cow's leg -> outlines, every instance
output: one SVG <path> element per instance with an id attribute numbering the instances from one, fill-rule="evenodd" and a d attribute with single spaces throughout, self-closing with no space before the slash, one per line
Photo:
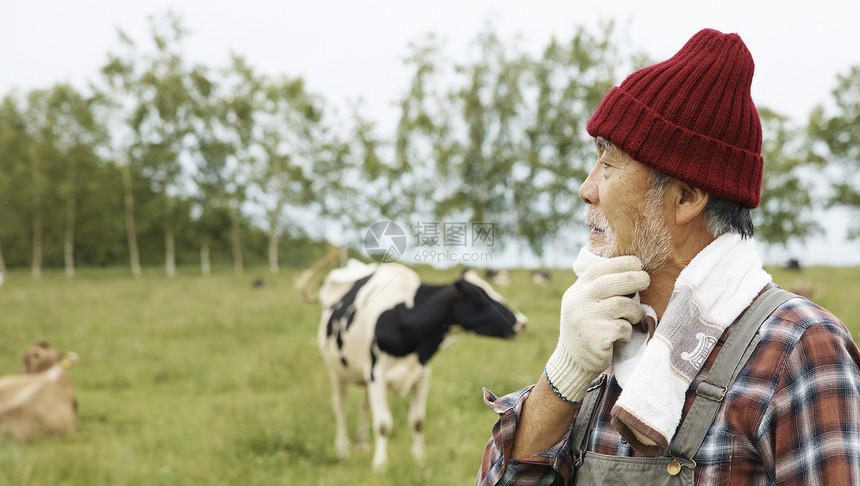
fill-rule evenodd
<path id="1" fill-rule="evenodd" d="M 341 382 L 333 371 L 330 375 L 330 379 L 332 386 L 332 402 L 335 415 L 335 424 L 336 428 L 335 443 L 335 447 L 336 453 L 341 457 L 349 456 L 350 448 L 346 425 L 346 401 L 347 395 L 346 384 Z"/>
<path id="2" fill-rule="evenodd" d="M 429 393 L 430 378 L 431 374 L 429 367 L 425 367 L 421 377 L 414 387 L 408 417 L 409 425 L 412 431 L 412 453 L 415 458 L 419 460 L 423 459 L 425 454 L 424 439 L 424 435 L 423 431 L 426 415 L 426 404 Z"/>
<path id="3" fill-rule="evenodd" d="M 384 468 L 388 462 L 387 449 L 387 443 L 392 431 L 393 421 L 388 405 L 386 393 L 387 393 L 386 384 L 382 376 L 376 376 L 376 378 L 368 384 L 368 391 L 370 408 L 372 419 L 374 439 L 374 444 L 373 467 L 377 470 Z"/>
<path id="4" fill-rule="evenodd" d="M 369 404 L 368 389 L 366 386 L 363 390 L 359 411 L 355 442 L 357 450 L 364 451 L 369 450 L 368 432 Z"/>

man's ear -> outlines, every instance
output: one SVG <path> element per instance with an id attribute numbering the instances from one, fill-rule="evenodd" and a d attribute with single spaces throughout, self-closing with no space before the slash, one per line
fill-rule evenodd
<path id="1" fill-rule="evenodd" d="M 688 223 L 702 213 L 709 199 L 709 194 L 700 188 L 694 187 L 681 181 L 676 180 L 677 186 L 676 188 L 677 192 L 674 202 L 675 206 L 675 221 L 678 226 L 683 225 Z"/>

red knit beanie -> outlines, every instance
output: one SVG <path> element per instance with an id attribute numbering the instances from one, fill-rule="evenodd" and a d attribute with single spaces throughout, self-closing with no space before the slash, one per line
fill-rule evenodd
<path id="1" fill-rule="evenodd" d="M 709 28 L 696 33 L 671 59 L 636 71 L 608 93 L 587 123 L 587 130 L 590 135 L 603 137 L 629 154 L 632 158 L 657 170 L 716 196 L 740 202 L 751 208 L 759 205 L 763 166 L 761 122 L 749 91 L 755 66 L 751 55 L 738 34 L 725 34 Z"/>

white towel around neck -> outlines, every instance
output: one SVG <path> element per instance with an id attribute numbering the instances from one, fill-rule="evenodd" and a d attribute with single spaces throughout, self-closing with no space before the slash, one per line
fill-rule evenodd
<path id="1" fill-rule="evenodd" d="M 637 325 L 629 342 L 616 342 L 613 352 L 612 371 L 622 391 L 611 412 L 613 425 L 637 451 L 653 455 L 663 455 L 680 422 L 687 390 L 723 333 L 751 303 L 771 278 L 763 269 L 752 238 L 744 239 L 735 234 L 727 234 L 718 238 L 700 252 L 681 272 L 674 285 L 672 296 L 652 338 Z M 602 258 L 583 248 L 573 266 L 578 276 Z M 656 320 L 656 314 L 650 306 L 640 303 L 646 315 Z"/>

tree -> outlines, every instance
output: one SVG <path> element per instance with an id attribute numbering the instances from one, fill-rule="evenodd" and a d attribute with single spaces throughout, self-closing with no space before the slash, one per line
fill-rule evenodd
<path id="1" fill-rule="evenodd" d="M 123 194 L 123 207 L 130 268 L 132 275 L 137 278 L 141 276 L 141 264 L 135 215 L 134 185 L 132 177 L 136 163 L 133 156 L 135 134 L 132 127 L 137 108 L 139 98 L 137 78 L 138 74 L 138 53 L 134 43 L 124 32 L 118 31 L 120 43 L 125 51 L 123 55 L 109 53 L 107 62 L 100 70 L 100 78 L 94 83 L 93 88 L 96 94 L 94 110 L 98 119 L 109 130 L 106 143 L 100 147 L 103 158 L 114 161 L 119 169 Z"/>
<path id="2" fill-rule="evenodd" d="M 788 118 L 767 108 L 759 108 L 763 134 L 762 154 L 765 162 L 764 167 L 761 204 L 757 210 L 753 212 L 760 238 L 769 244 L 786 248 L 789 242 L 795 240 L 802 242 L 814 231 L 820 229 L 811 215 L 812 207 L 811 189 L 809 184 L 804 182 L 802 173 L 809 165 L 808 148 L 800 130 L 793 126 Z"/>
<path id="3" fill-rule="evenodd" d="M 400 115 L 395 135 L 395 164 L 391 167 L 382 167 L 390 177 L 402 180 L 404 174 L 410 173 L 409 187 L 400 192 L 406 202 L 397 213 L 388 217 L 396 217 L 407 211 L 413 217 L 431 217 L 437 221 L 453 213 L 453 194 L 459 184 L 455 168 L 461 155 L 461 147 L 453 131 L 452 114 L 455 110 L 454 99 L 449 88 L 441 84 L 443 79 L 454 74 L 442 55 L 442 46 L 433 35 L 428 35 L 418 43 L 410 44 L 411 54 L 405 58 L 405 64 L 414 71 L 409 88 L 399 101 Z M 377 171 L 371 169 L 370 176 Z"/>
<path id="4" fill-rule="evenodd" d="M 31 217 L 32 230 L 31 235 L 31 273 L 34 279 L 40 279 L 44 254 L 44 211 L 46 195 L 46 191 L 50 186 L 46 180 L 46 172 L 50 169 L 48 165 L 55 161 L 55 155 L 52 144 L 52 128 L 50 120 L 51 113 L 48 101 L 49 93 L 44 90 L 36 90 L 30 92 L 27 97 L 27 105 L 23 113 L 23 119 L 27 136 L 26 147 L 26 156 L 29 166 L 29 177 L 25 186 L 29 189 L 30 200 L 27 206 Z"/>
<path id="5" fill-rule="evenodd" d="M 563 43 L 553 37 L 534 66 L 534 89 L 536 96 L 531 124 L 527 129 L 528 140 L 527 155 L 529 173 L 526 179 L 530 204 L 525 207 L 526 216 L 522 232 L 536 255 L 542 255 L 545 245 L 551 241 L 558 259 L 562 251 L 562 235 L 580 223 L 582 219 L 575 215 L 582 206 L 578 196 L 578 189 L 589 173 L 594 159 L 593 144 L 585 129 L 586 122 L 614 83 L 614 68 L 620 61 L 619 51 L 613 38 L 614 24 L 603 24 L 598 33 L 592 33 L 583 27 L 577 28 L 570 40 Z"/>
<path id="6" fill-rule="evenodd" d="M 326 127 L 320 131 L 317 141 L 318 145 L 314 148 L 315 158 L 310 178 L 310 190 L 314 197 L 313 209 L 318 215 L 318 220 L 329 226 L 319 235 L 343 248 L 342 260 L 345 256 L 346 248 L 359 240 L 360 233 L 381 219 L 397 220 L 398 216 L 410 214 L 401 210 L 406 203 L 399 188 L 399 170 L 383 162 L 379 154 L 382 142 L 376 133 L 375 125 L 366 119 L 360 112 L 358 107 L 354 107 L 351 116 L 334 127 Z"/>
<path id="7" fill-rule="evenodd" d="M 410 183 L 404 194 L 411 203 L 407 208 L 413 216 L 434 218 L 459 217 L 474 223 L 492 222 L 494 230 L 512 236 L 510 240 L 519 245 L 523 220 L 522 174 L 526 170 L 524 132 L 528 115 L 526 84 L 532 64 L 525 54 L 505 44 L 489 27 L 474 41 L 472 61 L 454 66 L 444 60 L 441 44 L 432 36 L 425 37 L 421 43 L 412 45 L 406 63 L 414 72 L 409 89 L 400 101 L 400 118 L 397 130 L 394 177 Z M 463 244 L 463 239 L 444 231 L 444 224 L 439 243 L 449 246 Z M 454 79 L 453 83 L 442 85 L 444 79 Z"/>
<path id="8" fill-rule="evenodd" d="M 241 243 L 242 208 L 247 199 L 247 191 L 253 177 L 253 171 L 257 161 L 261 155 L 255 139 L 259 133 L 258 120 L 260 107 L 263 103 L 264 94 L 262 77 L 258 75 L 243 57 L 234 55 L 230 66 L 221 72 L 222 77 L 211 87 L 213 104 L 209 109 L 209 119 L 203 132 L 198 132 L 196 136 L 208 146 L 208 156 L 205 163 L 209 165 L 207 172 L 218 185 L 210 185 L 206 196 L 212 200 L 208 203 L 230 210 L 230 244 L 235 274 L 244 273 L 244 266 Z"/>
<path id="9" fill-rule="evenodd" d="M 593 157 L 593 145 L 585 130 L 585 122 L 614 83 L 614 68 L 620 57 L 612 36 L 614 27 L 610 22 L 594 33 L 580 27 L 567 43 L 552 40 L 537 60 L 516 49 L 517 42 L 505 43 L 489 28 L 475 39 L 472 59 L 450 72 L 440 53 L 441 47 L 432 36 L 414 46 L 406 62 L 414 71 L 409 91 L 400 101 L 401 112 L 395 152 L 399 179 L 424 182 L 424 186 L 414 182 L 408 194 L 418 200 L 411 209 L 422 207 L 421 201 L 429 201 L 435 217 L 460 216 L 472 222 L 492 222 L 503 240 L 517 244 L 521 255 L 523 242 L 539 257 L 551 237 L 559 247 L 562 233 L 572 228 L 579 202 L 577 189 L 588 173 Z M 454 81 L 446 86 L 440 86 L 445 74 Z"/>
<path id="10" fill-rule="evenodd" d="M 317 156 L 318 139 L 321 132 L 322 110 L 320 99 L 306 91 L 304 79 L 283 77 L 272 81 L 267 80 L 264 87 L 265 96 L 260 111 L 258 143 L 262 152 L 253 182 L 260 190 L 258 201 L 265 210 L 268 235 L 268 260 L 270 272 L 275 273 L 279 271 L 278 241 L 284 225 L 285 212 L 292 208 L 308 204 L 313 198 L 309 176 Z"/>
<path id="11" fill-rule="evenodd" d="M 66 174 L 62 181 L 57 185 L 58 195 L 65 203 L 65 224 L 63 250 L 63 255 L 66 277 L 73 277 L 75 272 L 75 232 L 78 210 L 78 202 L 81 196 L 79 188 L 80 184 L 79 173 L 86 170 L 85 165 L 98 165 L 98 158 L 92 149 L 103 140 L 104 130 L 96 121 L 90 106 L 92 102 L 67 84 L 55 85 L 48 94 L 46 111 L 48 115 L 46 121 L 50 126 L 51 144 L 55 146 L 58 154 L 65 162 Z"/>
<path id="12" fill-rule="evenodd" d="M 194 236 L 199 245 L 199 251 L 201 274 L 205 276 L 211 275 L 211 243 L 221 226 L 223 213 L 224 189 L 226 185 L 224 169 L 228 158 L 233 151 L 231 144 L 218 135 L 222 129 L 220 122 L 226 110 L 225 102 L 217 96 L 218 88 L 215 80 L 211 79 L 203 69 L 195 69 L 191 74 L 193 86 L 192 96 L 193 115 L 191 122 L 194 128 L 194 139 L 195 145 L 191 153 L 195 161 L 193 173 L 191 175 L 196 191 L 190 198 L 192 211 L 195 215 Z"/>
<path id="13" fill-rule="evenodd" d="M 125 219 L 132 275 L 140 276 L 140 255 L 138 245 L 139 226 L 147 227 L 153 219 L 159 220 L 163 235 L 166 273 L 170 276 L 175 275 L 176 255 L 174 215 L 186 205 L 184 189 L 187 183 L 184 162 L 188 159 L 191 146 L 191 122 L 193 111 L 194 70 L 186 66 L 181 54 L 181 45 L 186 33 L 179 18 L 171 13 L 161 18 L 150 17 L 152 50 L 142 52 L 123 31 L 118 32 L 123 52 L 119 54 L 109 53 L 108 61 L 101 69 L 102 76 L 94 86 L 97 97 L 97 117 L 109 130 L 109 142 L 102 147 L 105 159 L 115 161 L 120 168 L 124 197 Z M 142 201 L 148 210 L 140 213 L 147 217 L 141 226 L 136 218 L 134 193 L 136 185 L 132 175 L 143 176 L 157 196 L 158 201 Z"/>
<path id="14" fill-rule="evenodd" d="M 183 172 L 182 157 L 187 157 L 191 134 L 190 118 L 193 112 L 192 93 L 194 83 L 181 55 L 181 43 L 186 33 L 177 16 L 169 15 L 163 19 L 152 19 L 152 38 L 156 48 L 155 52 L 145 58 L 143 70 L 137 81 L 137 96 L 135 112 L 131 121 L 135 136 L 134 150 L 145 174 L 164 204 L 162 213 L 165 247 L 165 269 L 168 276 L 176 275 L 176 249 L 173 216 L 183 194 Z"/>
<path id="15" fill-rule="evenodd" d="M 7 96 L 0 108 L 0 219 L 0 239 L 12 243 L 2 249 L 11 251 L 11 265 L 30 264 L 32 273 L 38 278 L 43 266 L 65 266 L 67 276 L 73 277 L 77 263 L 104 264 L 106 255 L 119 255 L 114 239 L 118 236 L 110 222 L 116 213 L 119 192 L 111 181 L 118 180 L 117 175 L 96 154 L 94 149 L 101 141 L 105 131 L 96 122 L 90 109 L 92 100 L 66 84 L 60 84 L 46 90 L 35 90 L 22 97 Z M 33 197 L 37 191 L 34 182 L 38 182 L 38 197 Z"/>
<path id="16" fill-rule="evenodd" d="M 0 227 L 0 280 L 5 281 L 6 269 L 6 259 L 3 255 L 2 241 L 24 240 L 24 216 L 27 204 L 22 200 L 26 185 L 21 182 L 27 180 L 28 153 L 30 142 L 25 121 L 22 113 L 23 109 L 16 97 L 9 95 L 4 98 L 0 107 L 0 167 L 0 219 L 3 223 Z M 18 189 L 13 192 L 12 188 Z"/>
<path id="17" fill-rule="evenodd" d="M 520 245 L 524 221 L 522 208 L 527 200 L 521 195 L 523 173 L 527 172 L 524 141 L 529 107 L 526 98 L 526 83 L 531 61 L 520 51 L 507 45 L 489 28 L 474 41 L 473 61 L 457 66 L 456 72 L 461 78 L 461 83 L 453 88 L 451 98 L 454 104 L 452 126 L 441 125 L 441 133 L 448 137 L 450 133 L 459 138 L 459 142 L 448 142 L 441 150 L 443 163 L 436 168 L 455 174 L 452 196 L 442 200 L 443 208 L 438 214 L 459 214 L 470 223 L 493 224 L 494 239 L 510 241 Z M 446 244 L 464 244 L 456 240 L 443 229 L 443 238 Z M 438 174 L 449 180 L 448 174 Z"/>
<path id="18" fill-rule="evenodd" d="M 828 167 L 833 169 L 833 192 L 828 201 L 830 205 L 846 207 L 855 212 L 860 211 L 860 160 L 860 65 L 855 65 L 844 74 L 837 75 L 836 86 L 832 92 L 834 111 L 831 115 L 823 106 L 816 107 L 810 116 L 808 132 L 824 149 L 816 152 L 820 158 L 834 163 Z M 849 238 L 860 238 L 860 218 L 855 218 L 854 223 L 849 232 Z"/>
<path id="19" fill-rule="evenodd" d="M 499 113 L 493 111 L 494 97 L 500 72 L 504 67 L 505 57 L 504 46 L 493 31 L 481 33 L 475 43 L 477 53 L 473 62 L 459 67 L 458 71 L 465 77 L 465 83 L 457 93 L 460 112 L 464 125 L 463 159 L 459 167 L 460 184 L 454 196 L 457 209 L 468 210 L 471 221 L 493 221 L 496 215 L 507 207 L 504 189 L 507 184 L 508 171 L 505 166 L 508 160 L 493 158 L 490 153 L 493 136 L 501 136 L 502 129 L 496 124 Z"/>

